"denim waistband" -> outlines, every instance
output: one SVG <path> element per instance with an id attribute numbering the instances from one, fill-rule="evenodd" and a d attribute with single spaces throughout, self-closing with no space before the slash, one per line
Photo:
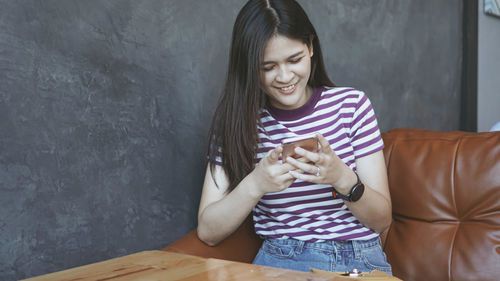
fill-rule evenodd
<path id="1" fill-rule="evenodd" d="M 362 249 L 381 245 L 380 238 L 378 237 L 367 240 L 332 240 L 320 242 L 311 242 L 303 241 L 295 239 L 280 239 L 268 238 L 264 237 L 264 240 L 276 245 L 289 246 L 293 247 L 297 253 L 301 253 L 303 248 L 311 248 L 315 249 L 335 252 L 346 251 L 353 251 L 357 257 Z"/>

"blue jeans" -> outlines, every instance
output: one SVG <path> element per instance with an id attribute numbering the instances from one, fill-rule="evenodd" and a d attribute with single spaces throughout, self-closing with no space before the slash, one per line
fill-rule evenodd
<path id="1" fill-rule="evenodd" d="M 383 252 L 379 238 L 375 238 L 370 240 L 326 241 L 328 242 L 306 242 L 293 239 L 266 239 L 263 244 L 253 262 L 255 264 L 302 271 L 308 271 L 312 268 L 328 271 L 344 272 L 351 271 L 355 268 L 363 272 L 370 272 L 373 270 L 378 270 L 392 275 L 391 267 L 388 263 L 384 252 Z"/>

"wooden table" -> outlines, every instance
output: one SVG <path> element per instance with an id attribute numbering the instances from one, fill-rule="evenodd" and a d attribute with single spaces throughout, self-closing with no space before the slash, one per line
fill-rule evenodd
<path id="1" fill-rule="evenodd" d="M 61 280 L 76 280 L 80 281 L 91 280 L 142 280 L 146 281 L 153 280 L 247 280 L 284 280 L 288 281 L 299 280 L 308 280 L 312 281 L 327 280 L 395 280 L 387 277 L 376 276 L 361 278 L 343 277 L 338 274 L 321 272 L 313 273 L 294 271 L 216 259 L 210 259 L 170 252 L 160 251 L 145 251 L 80 267 L 78 267 L 32 278 L 25 280 L 36 281 L 48 280 L 52 281 Z"/>

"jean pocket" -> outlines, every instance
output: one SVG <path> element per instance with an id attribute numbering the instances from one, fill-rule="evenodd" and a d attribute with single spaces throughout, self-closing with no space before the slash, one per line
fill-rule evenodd
<path id="1" fill-rule="evenodd" d="M 385 272 L 391 274 L 391 268 L 390 264 L 386 261 L 386 256 L 381 247 L 375 246 L 373 247 L 365 248 L 361 250 L 361 257 L 366 267 L 372 270 L 377 270 Z"/>
<path id="2" fill-rule="evenodd" d="M 294 247 L 292 246 L 286 245 L 282 245 L 278 243 L 274 243 L 268 240 L 266 240 L 262 246 L 262 250 L 267 254 L 275 257 L 278 258 L 286 259 L 291 257 L 294 253 Z"/>

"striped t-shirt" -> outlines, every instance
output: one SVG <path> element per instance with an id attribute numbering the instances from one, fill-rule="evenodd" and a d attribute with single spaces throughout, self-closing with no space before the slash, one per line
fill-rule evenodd
<path id="1" fill-rule="evenodd" d="M 383 143 L 371 103 L 363 92 L 350 88 L 315 88 L 311 97 L 307 103 L 301 107 L 293 110 L 281 110 L 268 104 L 267 108 L 262 110 L 261 119 L 264 128 L 259 126 L 258 162 L 270 150 L 280 144 L 283 139 L 319 132 L 328 140 L 332 148 L 342 161 L 348 165 L 351 169 L 356 170 L 355 159 L 368 155 L 383 149 Z M 279 192 L 265 194 L 254 208 L 253 215 L 256 233 L 269 238 L 291 238 L 304 241 L 315 242 L 330 240 L 368 240 L 379 235 L 362 225 L 352 214 L 341 199 L 334 199 L 332 195 L 332 185 L 317 184 L 297 180 L 288 188 Z"/>

